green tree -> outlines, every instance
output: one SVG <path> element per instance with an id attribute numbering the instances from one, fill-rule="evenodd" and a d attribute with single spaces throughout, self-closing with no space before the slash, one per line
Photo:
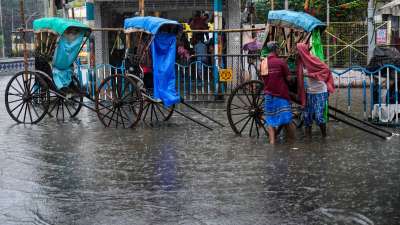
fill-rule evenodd
<path id="1" fill-rule="evenodd" d="M 367 0 L 330 0 L 330 15 L 331 21 L 358 21 L 365 20 L 366 16 L 367 8 Z M 289 6 L 290 10 L 301 11 L 307 11 L 307 13 L 311 14 L 324 21 L 326 20 L 326 0 L 309 0 L 308 3 L 309 3 L 308 8 L 305 9 L 305 4 L 308 0 L 289 0 Z M 258 22 L 266 22 L 266 16 L 268 12 L 271 8 L 271 0 L 255 0 L 256 13 Z M 275 9 L 284 9 L 284 0 L 275 0 Z"/>

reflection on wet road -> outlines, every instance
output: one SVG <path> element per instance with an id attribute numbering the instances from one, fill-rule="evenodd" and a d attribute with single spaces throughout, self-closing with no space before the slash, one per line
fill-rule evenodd
<path id="1" fill-rule="evenodd" d="M 48 117 L 38 125 L 29 126 L 17 125 L 10 119 L 5 110 L 3 97 L 0 99 L 0 225 L 42 224 L 104 225 L 159 224 L 183 225 L 226 224 L 250 225 L 259 224 L 359 224 L 363 225 L 378 224 L 398 224 L 400 220 L 400 163 L 399 138 L 385 142 L 336 122 L 330 123 L 330 135 L 325 141 L 317 137 L 310 141 L 299 141 L 293 144 L 269 145 L 264 138 L 235 137 L 229 127 L 209 131 L 177 116 L 165 125 L 154 128 L 142 125 L 132 130 L 104 129 L 94 113 L 84 110 L 76 120 L 60 123 Z M 227 123 L 223 104 L 197 104 L 210 115 Z M 4 96 L 4 86 L 9 77 L 0 77 L 0 95 Z"/>

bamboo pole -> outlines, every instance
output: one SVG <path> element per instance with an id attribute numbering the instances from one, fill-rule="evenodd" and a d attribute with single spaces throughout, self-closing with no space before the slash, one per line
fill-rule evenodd
<path id="1" fill-rule="evenodd" d="M 222 33 L 227 32 L 225 33 L 234 32 L 244 32 L 259 31 L 263 31 L 267 28 L 251 28 L 247 29 L 226 29 L 208 30 L 188 30 L 183 32 L 188 33 L 208 33 L 213 32 Z M 124 31 L 124 28 L 91 28 L 93 32 L 111 31 L 116 32 Z M 34 32 L 33 29 L 20 29 L 16 31 L 14 31 L 14 33 L 27 32 Z"/>
<path id="2" fill-rule="evenodd" d="M 24 55 L 24 66 L 25 76 L 27 75 L 28 67 L 28 55 L 26 39 L 26 31 L 22 32 L 23 47 Z M 20 13 L 22 24 L 23 29 L 26 28 L 26 24 L 24 10 L 24 0 L 20 0 Z M 26 76 L 25 79 L 27 80 Z"/>
<path id="3" fill-rule="evenodd" d="M 144 0 L 139 0 L 139 8 L 140 16 L 145 16 L 145 7 Z"/>

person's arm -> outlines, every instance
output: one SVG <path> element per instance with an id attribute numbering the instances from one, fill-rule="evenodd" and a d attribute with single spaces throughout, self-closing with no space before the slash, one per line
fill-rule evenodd
<path id="1" fill-rule="evenodd" d="M 288 66 L 288 64 L 283 61 L 282 62 L 282 70 L 284 78 L 286 82 L 290 82 L 290 72 Z"/>

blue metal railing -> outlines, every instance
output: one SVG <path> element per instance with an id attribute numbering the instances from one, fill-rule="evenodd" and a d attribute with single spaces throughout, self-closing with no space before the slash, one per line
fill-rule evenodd
<path id="1" fill-rule="evenodd" d="M 385 65 L 373 71 L 369 71 L 367 68 L 359 66 L 352 66 L 341 71 L 333 69 L 332 72 L 335 78 L 337 87 L 344 87 L 347 92 L 345 98 L 348 112 L 352 112 L 355 99 L 359 97 L 353 93 L 356 88 L 361 90 L 362 100 L 361 107 L 364 119 L 372 119 L 392 125 L 400 125 L 399 120 L 399 86 L 398 75 L 400 68 L 394 65 Z M 238 85 L 252 78 L 249 69 L 248 56 L 241 55 L 235 56 L 227 56 L 223 59 L 225 68 L 232 68 L 234 74 L 234 78 L 231 82 L 214 82 L 215 77 L 213 70 L 213 66 L 199 61 L 194 61 L 184 64 L 176 63 L 176 74 L 177 90 L 184 99 L 190 101 L 214 101 L 215 94 L 227 94 Z M 78 78 L 84 88 L 85 87 L 89 95 L 94 96 L 97 88 L 102 80 L 114 74 L 123 74 L 125 71 L 125 66 L 115 67 L 108 64 L 100 64 L 91 69 L 86 65 L 78 65 L 77 70 Z M 254 66 L 258 68 L 257 62 Z M 219 83 L 219 87 L 214 84 Z M 384 93 L 386 97 L 382 98 Z"/>
<path id="2" fill-rule="evenodd" d="M 348 111 L 352 111 L 353 95 L 352 93 L 355 86 L 361 86 L 362 92 L 362 104 L 363 115 L 365 119 L 372 119 L 376 122 L 388 125 L 394 125 L 399 126 L 399 115 L 400 111 L 399 106 L 399 82 L 398 75 L 400 68 L 394 65 L 386 64 L 375 70 L 371 71 L 366 68 L 358 66 L 354 66 L 340 72 L 332 70 L 333 74 L 339 79 L 337 86 L 342 86 L 341 83 L 342 76 L 346 78 L 347 82 L 345 85 L 347 88 L 347 103 Z M 358 77 L 354 78 L 350 78 L 350 72 L 358 72 Z M 361 85 L 354 83 L 358 80 L 360 81 Z M 386 96 L 384 99 L 382 95 L 385 91 Z M 369 101 L 368 98 L 368 87 L 369 89 Z M 368 103 L 370 104 L 368 108 Z"/>

